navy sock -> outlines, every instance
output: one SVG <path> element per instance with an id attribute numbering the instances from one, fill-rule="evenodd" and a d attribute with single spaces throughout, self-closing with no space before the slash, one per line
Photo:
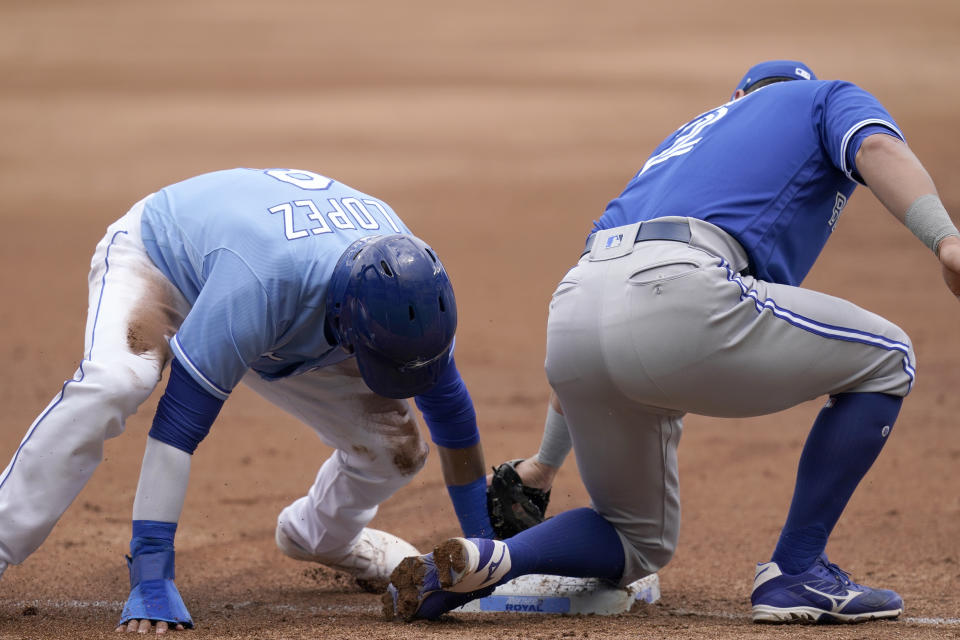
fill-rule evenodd
<path id="1" fill-rule="evenodd" d="M 623 574 L 625 560 L 623 547 L 615 528 L 591 508 L 578 508 L 557 515 L 504 541 L 509 549 L 511 560 L 511 569 L 502 582 L 530 573 L 583 577 L 597 577 L 617 582 Z"/>
<path id="2" fill-rule="evenodd" d="M 833 396 L 817 417 L 809 434 L 800 458 L 795 489 L 788 516 L 772 557 L 784 573 L 795 574 L 807 570 L 824 550 L 829 536 L 852 494 L 881 451 L 897 417 L 903 398 L 880 393 L 845 393 Z"/>

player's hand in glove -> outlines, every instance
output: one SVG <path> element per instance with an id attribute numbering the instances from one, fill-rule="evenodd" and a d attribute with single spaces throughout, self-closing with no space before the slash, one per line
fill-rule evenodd
<path id="1" fill-rule="evenodd" d="M 541 463 L 535 455 L 518 462 L 516 466 L 516 470 L 522 482 L 525 486 L 541 490 L 545 492 L 550 492 L 554 480 L 560 468 Z"/>
<path id="2" fill-rule="evenodd" d="M 941 241 L 938 254 L 942 267 L 943 278 L 951 292 L 960 300 L 960 238 L 953 236 L 948 236 Z"/>
<path id="3" fill-rule="evenodd" d="M 508 538 L 543 521 L 549 500 L 550 491 L 526 485 L 518 474 L 517 467 L 523 460 L 513 460 L 504 463 L 493 469 L 487 489 L 487 506 L 496 538 L 503 539 Z M 539 480 L 552 483 L 552 478 L 545 475 Z"/>

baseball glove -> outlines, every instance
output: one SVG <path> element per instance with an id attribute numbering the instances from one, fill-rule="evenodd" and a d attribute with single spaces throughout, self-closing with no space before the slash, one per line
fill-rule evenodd
<path id="1" fill-rule="evenodd" d="M 523 459 L 519 459 L 506 462 L 493 469 L 492 479 L 487 488 L 487 507 L 496 538 L 503 539 L 510 537 L 543 521 L 551 492 L 525 486 L 515 468 Z"/>

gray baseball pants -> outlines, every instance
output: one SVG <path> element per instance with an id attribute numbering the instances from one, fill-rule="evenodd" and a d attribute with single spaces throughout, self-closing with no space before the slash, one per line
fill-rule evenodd
<path id="1" fill-rule="evenodd" d="M 546 373 L 564 409 L 581 476 L 595 509 L 618 529 L 626 554 L 622 586 L 657 571 L 672 558 L 679 534 L 680 512 L 677 452 L 685 412 L 718 417 L 744 417 L 773 413 L 821 396 L 847 392 L 879 392 L 905 397 L 913 382 L 916 361 L 908 336 L 894 324 L 847 301 L 807 289 L 762 281 L 741 273 L 748 263 L 744 250 L 729 234 L 702 220 L 672 217 L 658 220 L 690 225 L 690 243 L 666 240 L 633 241 L 640 223 L 598 232 L 592 248 L 561 281 L 552 298 L 548 320 Z"/>

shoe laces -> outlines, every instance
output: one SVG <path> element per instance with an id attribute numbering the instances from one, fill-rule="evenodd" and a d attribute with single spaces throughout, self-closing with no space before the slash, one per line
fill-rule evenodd
<path id="1" fill-rule="evenodd" d="M 854 586 L 858 586 L 850 578 L 849 573 L 845 571 L 835 564 L 830 562 L 825 558 L 821 558 L 821 563 L 826 569 L 839 583 L 845 587 L 853 585 Z"/>

